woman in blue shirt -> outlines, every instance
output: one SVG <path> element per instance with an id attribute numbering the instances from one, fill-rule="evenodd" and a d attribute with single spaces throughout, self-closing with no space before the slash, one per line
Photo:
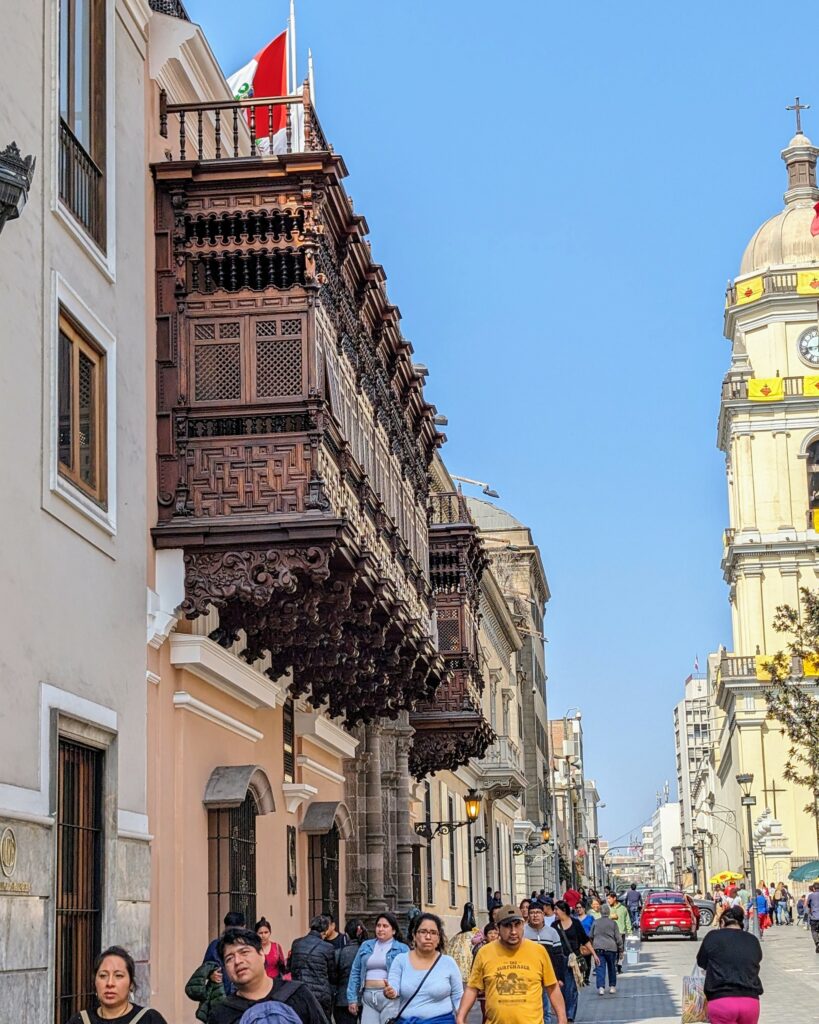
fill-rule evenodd
<path id="1" fill-rule="evenodd" d="M 386 995 L 397 1000 L 403 1024 L 453 1024 L 464 992 L 463 979 L 454 958 L 443 954 L 446 942 L 442 921 L 438 916 L 430 913 L 422 913 L 415 923 L 413 950 L 396 957 L 390 970 Z"/>
<path id="2" fill-rule="evenodd" d="M 382 912 L 376 920 L 375 929 L 376 938 L 362 942 L 351 969 L 347 991 L 348 1010 L 354 1016 L 358 1015 L 359 1004 L 362 1009 L 361 1024 L 383 1024 L 397 1014 L 397 1005 L 387 993 L 389 972 L 397 956 L 408 951 L 408 946 L 403 942 L 397 919 L 391 912 Z"/>

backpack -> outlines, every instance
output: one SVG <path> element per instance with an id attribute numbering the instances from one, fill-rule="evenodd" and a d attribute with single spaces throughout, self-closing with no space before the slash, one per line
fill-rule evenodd
<path id="1" fill-rule="evenodd" d="M 257 1004 L 246 1010 L 239 1020 L 239 1024 L 302 1024 L 301 1019 L 291 1007 L 281 1001 L 270 1000 Z"/>

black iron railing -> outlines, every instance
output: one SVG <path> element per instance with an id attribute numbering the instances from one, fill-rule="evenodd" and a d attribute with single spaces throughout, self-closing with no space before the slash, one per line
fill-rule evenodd
<path id="1" fill-rule="evenodd" d="M 59 198 L 102 249 L 105 244 L 105 179 L 102 171 L 93 160 L 65 122 L 61 118 L 59 136 Z"/>

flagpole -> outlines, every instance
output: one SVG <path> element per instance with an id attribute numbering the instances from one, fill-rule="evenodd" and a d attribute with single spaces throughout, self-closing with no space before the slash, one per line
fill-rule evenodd
<path id="1" fill-rule="evenodd" d="M 289 90 L 291 95 L 295 95 L 298 82 L 296 66 L 296 35 L 295 12 L 295 0 L 290 0 L 290 8 L 288 30 L 288 39 L 290 51 L 289 55 L 290 75 Z"/>
<path id="2" fill-rule="evenodd" d="M 314 72 L 312 50 L 308 48 L 308 79 L 311 103 L 315 108 L 316 102 L 316 98 Z"/>

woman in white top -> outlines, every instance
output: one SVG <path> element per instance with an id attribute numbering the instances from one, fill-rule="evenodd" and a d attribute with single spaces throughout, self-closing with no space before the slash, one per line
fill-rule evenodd
<path id="1" fill-rule="evenodd" d="M 396 1004 L 386 993 L 388 975 L 394 960 L 399 954 L 408 952 L 408 946 L 402 941 L 397 919 L 392 913 L 384 912 L 376 919 L 375 930 L 376 938 L 367 940 L 362 943 L 351 968 L 347 992 L 348 1007 L 350 1014 L 357 1015 L 359 1004 L 362 1008 L 361 1024 L 383 1024 L 397 1013 Z"/>

